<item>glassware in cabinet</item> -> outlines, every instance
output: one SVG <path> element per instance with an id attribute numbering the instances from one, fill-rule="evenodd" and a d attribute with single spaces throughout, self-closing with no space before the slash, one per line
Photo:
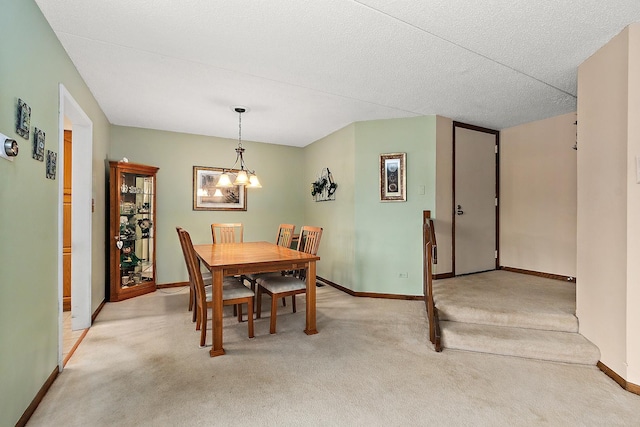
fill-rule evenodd
<path id="1" fill-rule="evenodd" d="M 110 215 L 110 229 L 113 240 L 109 245 L 109 269 L 110 275 L 107 293 L 108 301 L 118 301 L 155 291 L 156 287 L 156 265 L 155 261 L 156 251 L 155 233 L 156 221 L 156 176 L 158 168 L 151 166 L 125 162 L 110 162 L 110 201 L 109 205 Z"/>

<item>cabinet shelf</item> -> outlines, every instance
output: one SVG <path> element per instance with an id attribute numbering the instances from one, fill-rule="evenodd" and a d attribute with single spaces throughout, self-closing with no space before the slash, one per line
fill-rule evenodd
<path id="1" fill-rule="evenodd" d="M 109 271 L 110 275 L 107 287 L 107 297 L 109 301 L 118 301 L 155 291 L 156 287 L 156 265 L 155 261 L 156 247 L 155 235 L 156 219 L 156 175 L 159 168 L 134 163 L 110 162 L 109 179 L 110 186 L 109 207 L 110 229 Z"/>

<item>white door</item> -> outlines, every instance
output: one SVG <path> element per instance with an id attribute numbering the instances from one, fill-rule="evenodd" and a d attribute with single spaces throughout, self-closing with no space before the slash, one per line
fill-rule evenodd
<path id="1" fill-rule="evenodd" d="M 497 132 L 472 127 L 468 128 L 456 123 L 454 127 L 454 150 L 455 155 L 454 192 L 454 275 L 460 275 L 496 269 L 497 246 L 496 241 L 496 213 L 497 209 L 496 172 Z"/>

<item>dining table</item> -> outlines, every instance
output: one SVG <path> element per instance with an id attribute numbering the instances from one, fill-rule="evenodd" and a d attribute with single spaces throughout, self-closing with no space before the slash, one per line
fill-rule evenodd
<path id="1" fill-rule="evenodd" d="M 316 319 L 316 264 L 320 257 L 267 242 L 241 242 L 237 243 L 207 244 L 194 245 L 194 249 L 200 261 L 212 274 L 212 329 L 213 343 L 210 352 L 211 357 L 219 356 L 225 354 L 223 346 L 223 301 L 222 290 L 224 277 L 266 272 L 274 272 L 306 269 L 306 323 L 304 331 L 307 335 L 317 334 Z"/>

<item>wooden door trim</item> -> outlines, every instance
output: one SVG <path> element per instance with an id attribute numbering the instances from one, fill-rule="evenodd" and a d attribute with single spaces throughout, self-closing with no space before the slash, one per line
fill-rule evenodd
<path id="1" fill-rule="evenodd" d="M 451 235 L 452 241 L 452 270 L 451 277 L 456 276 L 456 241 L 455 237 L 456 219 L 456 140 L 456 128 L 461 128 L 494 135 L 497 149 L 495 160 L 495 196 L 498 200 L 498 206 L 495 206 L 495 251 L 497 251 L 497 256 L 495 259 L 495 268 L 498 269 L 500 264 L 499 263 L 500 252 L 499 247 L 499 207 L 500 199 L 499 184 L 500 180 L 499 169 L 500 137 L 500 131 L 456 121 L 452 121 L 452 126 L 452 191 L 452 231 Z"/>

